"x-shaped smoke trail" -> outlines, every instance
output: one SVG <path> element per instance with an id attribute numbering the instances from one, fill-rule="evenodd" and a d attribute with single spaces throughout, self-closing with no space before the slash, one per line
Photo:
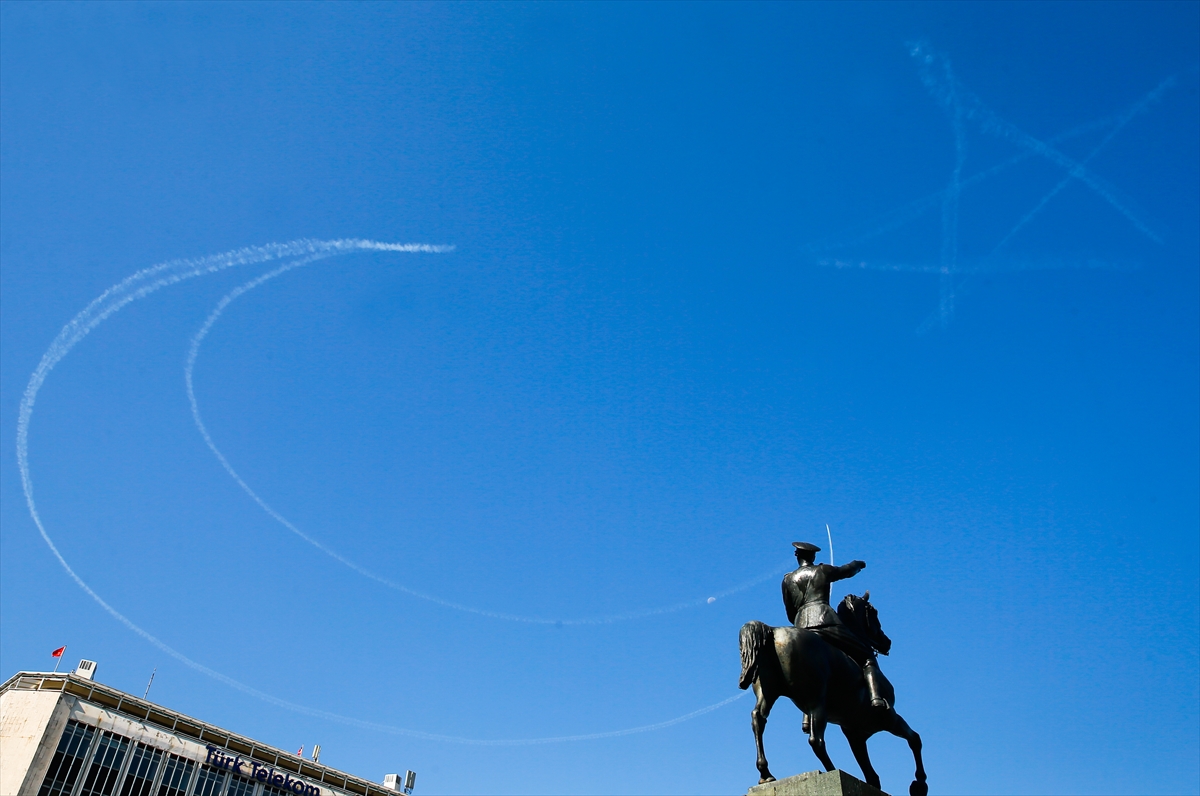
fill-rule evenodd
<path id="1" fill-rule="evenodd" d="M 1148 110 L 1179 82 L 1177 76 L 1171 75 L 1118 115 L 1086 124 L 1049 139 L 1039 139 L 1000 117 L 958 79 L 948 58 L 921 42 L 909 44 L 909 52 L 917 62 L 920 80 L 948 114 L 953 134 L 955 153 L 948 187 L 890 212 L 873 224 L 847 236 L 810 245 L 807 250 L 814 253 L 847 249 L 900 228 L 940 204 L 942 233 L 940 257 L 937 266 L 889 262 L 870 262 L 844 257 L 823 257 L 816 264 L 833 267 L 937 274 L 939 278 L 939 309 L 917 328 L 919 334 L 936 327 L 946 328 L 954 316 L 957 296 L 968 282 L 962 278 L 985 272 L 1071 268 L 1120 270 L 1129 266 L 1096 260 L 1065 261 L 1047 258 L 1000 263 L 1001 250 L 1069 184 L 1075 180 L 1088 187 L 1153 242 L 1162 244 L 1162 236 L 1132 208 L 1132 203 L 1088 166 L 1130 122 Z M 963 189 L 982 182 L 1031 157 L 1041 157 L 1065 171 L 1064 176 L 1034 204 L 980 261 L 964 266 L 959 252 L 959 212 Z M 1016 156 L 964 179 L 967 141 L 966 122 L 974 123 L 981 131 L 1014 144 L 1022 150 Z M 1101 130 L 1108 130 L 1101 140 L 1080 160 L 1073 159 L 1058 148 L 1063 141 Z"/>

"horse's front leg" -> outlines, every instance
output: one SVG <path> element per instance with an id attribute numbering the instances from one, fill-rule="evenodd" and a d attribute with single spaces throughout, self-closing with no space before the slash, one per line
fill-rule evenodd
<path id="1" fill-rule="evenodd" d="M 880 779 L 877 773 L 873 768 L 868 753 L 866 737 L 845 733 L 848 743 L 863 774 L 866 782 L 877 789 L 881 789 Z"/>
<path id="2" fill-rule="evenodd" d="M 827 726 L 826 707 L 822 704 L 809 713 L 810 728 L 809 741 L 811 747 L 827 771 L 833 771 L 835 768 L 827 753 L 824 736 Z"/>
<path id="3" fill-rule="evenodd" d="M 752 713 L 752 727 L 755 738 L 757 750 L 757 759 L 756 763 L 760 776 L 759 784 L 775 781 L 769 770 L 763 743 L 763 735 L 769 714 L 778 695 L 767 695 L 762 687 L 760 679 L 756 678 L 753 685 L 757 701 Z"/>
<path id="4" fill-rule="evenodd" d="M 922 743 L 920 737 L 899 714 L 894 713 L 894 718 L 891 726 L 887 730 L 897 736 L 903 738 L 907 741 L 914 756 L 916 768 L 914 780 L 909 789 L 910 796 L 927 796 L 928 792 L 927 778 L 922 759 Z"/>

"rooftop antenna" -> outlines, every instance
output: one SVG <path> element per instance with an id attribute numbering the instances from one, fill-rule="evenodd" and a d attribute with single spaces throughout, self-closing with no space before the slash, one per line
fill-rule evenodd
<path id="1" fill-rule="evenodd" d="M 147 698 L 156 673 L 156 667 L 154 667 L 143 696 L 143 700 Z"/>
<path id="2" fill-rule="evenodd" d="M 390 790 L 403 793 L 407 796 L 411 796 L 415 785 L 416 773 L 411 770 L 407 770 L 404 775 L 396 774 L 387 774 L 384 779 L 384 787 Z"/>
<path id="3" fill-rule="evenodd" d="M 321 750 L 320 744 L 315 744 L 313 748 L 311 758 L 314 763 L 319 763 L 319 759 Z"/>

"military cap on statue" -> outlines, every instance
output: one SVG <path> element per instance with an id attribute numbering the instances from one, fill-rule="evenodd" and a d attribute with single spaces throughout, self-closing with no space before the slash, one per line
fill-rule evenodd
<path id="1" fill-rule="evenodd" d="M 813 553 L 814 554 L 822 549 L 817 546 L 806 542 L 793 542 L 793 546 L 797 552 Z"/>

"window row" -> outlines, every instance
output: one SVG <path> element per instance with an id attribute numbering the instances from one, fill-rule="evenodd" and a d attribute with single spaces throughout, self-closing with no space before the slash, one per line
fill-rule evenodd
<path id="1" fill-rule="evenodd" d="M 293 796 L 278 788 L 235 773 L 173 755 L 108 731 L 104 731 L 70 720 L 64 731 L 37 796 Z"/>

